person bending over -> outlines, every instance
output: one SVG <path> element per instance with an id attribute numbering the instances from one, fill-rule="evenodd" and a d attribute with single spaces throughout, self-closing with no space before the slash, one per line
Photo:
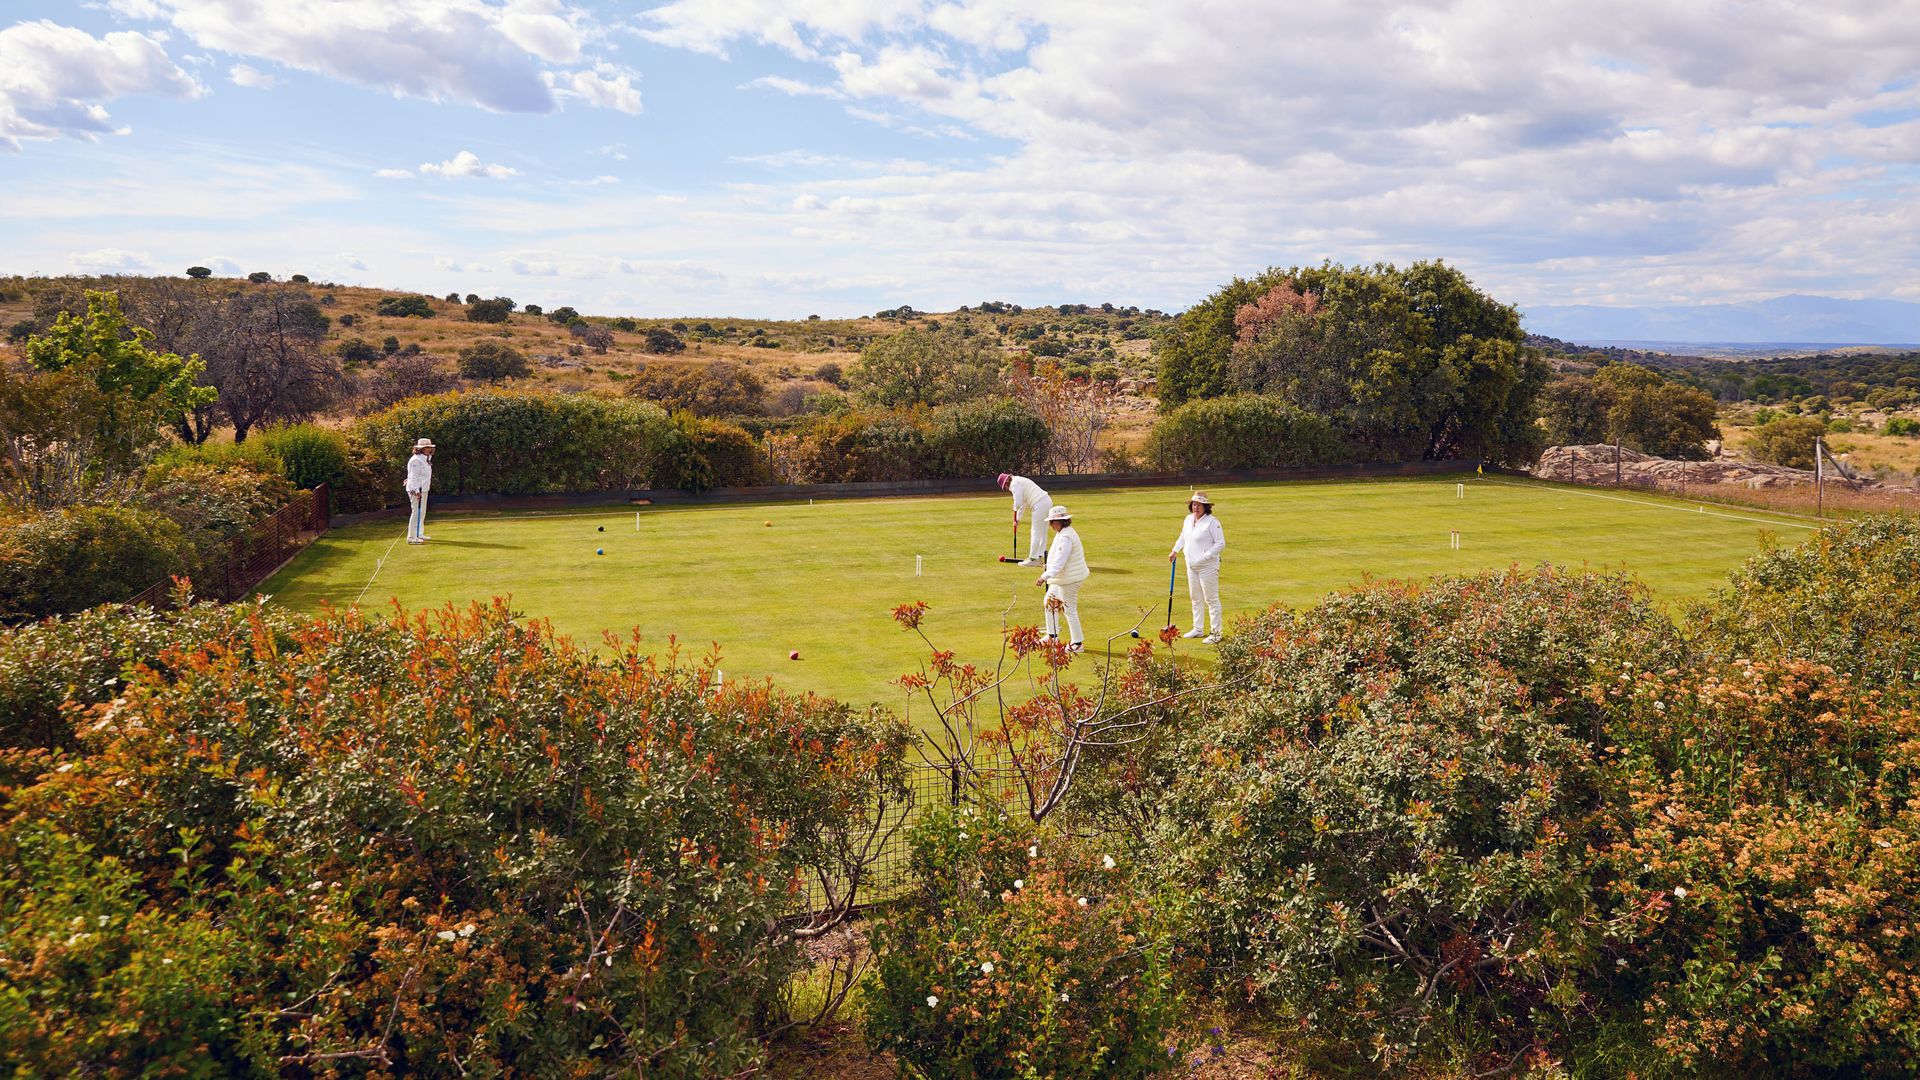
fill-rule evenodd
<path id="1" fill-rule="evenodd" d="M 1049 493 L 1027 478 L 1002 472 L 997 478 L 1000 489 L 1010 492 L 1013 502 L 1013 521 L 1017 525 L 1025 511 L 1030 523 L 1029 554 L 1019 565 L 1041 565 L 1044 561 L 1047 544 L 1047 516 L 1053 506 Z"/>

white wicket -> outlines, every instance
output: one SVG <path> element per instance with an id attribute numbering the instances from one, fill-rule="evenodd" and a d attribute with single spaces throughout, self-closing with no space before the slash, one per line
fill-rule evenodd
<path id="1" fill-rule="evenodd" d="M 1465 493 L 1464 483 L 1456 483 L 1456 497 L 1460 499 L 1464 499 Z"/>
<path id="2" fill-rule="evenodd" d="M 1450 548 L 1458 551 L 1461 547 L 1461 533 L 1457 529 L 1450 532 Z"/>
<path id="3" fill-rule="evenodd" d="M 915 560 L 915 576 L 922 576 L 922 555 L 916 555 Z"/>
<path id="4" fill-rule="evenodd" d="M 640 513 L 636 511 L 635 520 L 635 526 L 636 532 L 640 532 Z"/>

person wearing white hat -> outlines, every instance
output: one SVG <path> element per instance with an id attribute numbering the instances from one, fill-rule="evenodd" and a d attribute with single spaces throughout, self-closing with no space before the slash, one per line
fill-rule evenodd
<path id="1" fill-rule="evenodd" d="M 431 460 L 435 448 L 431 440 L 423 437 L 417 440 L 407 466 L 404 488 L 409 498 L 411 510 L 406 542 L 413 544 L 423 543 L 430 539 L 423 531 L 432 473 Z"/>
<path id="2" fill-rule="evenodd" d="M 1222 606 L 1218 591 L 1220 559 L 1224 549 L 1224 531 L 1212 512 L 1212 504 L 1205 492 L 1194 491 L 1188 504 L 1189 514 L 1183 522 L 1182 531 L 1169 556 L 1170 563 L 1184 551 L 1192 610 L 1192 627 L 1182 637 L 1190 639 L 1204 637 L 1205 643 L 1218 644 L 1224 629 Z M 1211 633 L 1207 631 L 1209 615 L 1211 619 Z"/>
<path id="3" fill-rule="evenodd" d="M 1011 494 L 1013 505 L 1013 521 L 1017 527 L 1023 511 L 1027 513 L 1030 523 L 1029 555 L 1019 565 L 1040 565 L 1044 562 L 1047 545 L 1047 516 L 1053 505 L 1050 494 L 1030 479 L 1002 472 L 997 478 L 998 486 Z"/>
<path id="4" fill-rule="evenodd" d="M 1063 618 L 1069 633 L 1069 652 L 1080 652 L 1085 647 L 1077 603 L 1081 585 L 1090 575 L 1081 541 L 1073 527 L 1071 514 L 1064 505 L 1051 506 L 1046 522 L 1056 532 L 1046 554 L 1046 566 L 1035 584 L 1047 588 L 1043 608 L 1048 639 L 1057 639 Z"/>

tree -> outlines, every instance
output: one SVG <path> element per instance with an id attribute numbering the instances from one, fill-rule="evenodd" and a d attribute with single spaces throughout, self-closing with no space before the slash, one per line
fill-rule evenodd
<path id="1" fill-rule="evenodd" d="M 400 343 L 398 337 L 393 335 L 389 335 L 383 340 L 382 347 L 382 353 L 389 356 L 398 352 L 400 348 Z"/>
<path id="2" fill-rule="evenodd" d="M 1552 381 L 1540 397 L 1541 426 L 1548 441 L 1557 445 L 1614 443 L 1655 456 L 1698 461 L 1706 456 L 1705 441 L 1717 436 L 1716 408 L 1712 397 L 1703 391 L 1674 382 L 1651 369 L 1630 364 L 1610 364 L 1591 377 L 1564 375 Z"/>
<path id="3" fill-rule="evenodd" d="M 1784 416 L 1761 425 L 1753 430 L 1747 445 L 1748 452 L 1755 460 L 1800 469 L 1812 469 L 1815 465 L 1815 441 L 1826 433 L 1826 425 L 1816 418 L 1801 416 Z"/>
<path id="4" fill-rule="evenodd" d="M 1715 401 L 1706 392 L 1668 380 L 1651 369 L 1628 364 L 1612 364 L 1597 371 L 1593 381 L 1612 395 L 1607 420 L 1611 441 L 1659 457 L 1698 460 L 1706 458 L 1705 442 L 1718 436 Z"/>
<path id="5" fill-rule="evenodd" d="M 524 354 L 501 342 L 487 340 L 459 350 L 461 375 L 471 380 L 492 382 L 528 377 L 533 372 Z"/>
<path id="6" fill-rule="evenodd" d="M 496 298 L 487 300 L 471 297 L 466 306 L 466 316 L 469 321 L 484 323 L 504 323 L 509 320 L 513 303 L 505 298 Z"/>
<path id="7" fill-rule="evenodd" d="M 271 274 L 263 271 L 255 272 L 249 274 L 247 279 L 250 283 L 257 284 L 263 284 L 270 283 L 273 279 Z"/>
<path id="8" fill-rule="evenodd" d="M 569 334 L 577 338 L 596 354 L 604 355 L 614 342 L 614 333 L 606 327 L 580 320 L 569 324 Z"/>
<path id="9" fill-rule="evenodd" d="M 629 396 L 655 402 L 670 411 L 686 410 L 701 416 L 727 416 L 756 415 L 763 411 L 764 381 L 747 367 L 728 361 L 716 361 L 710 364 L 675 362 L 647 364 L 636 369 L 625 390 Z"/>
<path id="10" fill-rule="evenodd" d="M 409 398 L 442 393 L 454 388 L 457 380 L 431 356 L 420 353 L 408 354 L 404 352 L 383 363 L 362 382 L 361 393 L 368 406 L 375 410 L 384 409 Z"/>
<path id="11" fill-rule="evenodd" d="M 465 296 L 464 302 L 469 305 L 481 302 L 482 298 L 476 294 L 470 293 Z"/>
<path id="12" fill-rule="evenodd" d="M 306 284 L 310 283 L 310 279 L 308 275 L 296 273 L 291 275 L 288 280 L 292 283 L 297 284 Z"/>
<path id="13" fill-rule="evenodd" d="M 323 349 L 331 320 L 303 293 L 283 290 L 243 292 L 229 298 L 198 327 L 199 348 L 206 361 L 206 380 L 219 390 L 220 408 L 234 429 L 236 442 L 243 442 L 255 426 L 274 421 L 303 421 L 329 405 L 346 386 L 339 358 Z"/>
<path id="14" fill-rule="evenodd" d="M 643 347 L 650 354 L 663 355 L 681 352 L 685 349 L 685 342 L 670 330 L 654 327 L 646 331 Z"/>
<path id="15" fill-rule="evenodd" d="M 1175 321 L 1159 341 L 1162 408 L 1231 392 L 1270 393 L 1332 421 L 1369 456 L 1377 459 L 1483 457 L 1505 460 L 1530 460 L 1539 440 L 1532 407 L 1550 372 L 1535 351 L 1525 348 L 1517 312 L 1482 293 L 1459 271 L 1436 261 L 1401 268 L 1385 264 L 1349 268 L 1337 264 L 1269 271 L 1253 280 L 1237 279 Z"/>
<path id="16" fill-rule="evenodd" d="M 544 314 L 544 308 L 538 304 L 525 304 L 522 309 L 528 316 L 539 317 Z"/>
<path id="17" fill-rule="evenodd" d="M 86 315 L 62 313 L 47 334 L 29 339 L 24 347 L 28 362 L 43 372 L 75 371 L 89 378 L 100 391 L 144 406 L 150 403 L 166 414 L 213 402 L 218 392 L 197 382 L 205 366 L 199 357 L 185 357 L 153 348 L 154 333 L 146 328 L 131 326 L 123 315 L 116 293 L 91 290 L 86 293 Z"/>
<path id="18" fill-rule="evenodd" d="M 849 381 L 865 402 L 888 407 L 951 404 L 988 395 L 999 386 L 1002 363 L 999 351 L 978 336 L 966 337 L 951 328 L 935 331 L 907 329 L 868 345 L 851 371 Z"/>
<path id="19" fill-rule="evenodd" d="M 354 337 L 341 342 L 335 351 L 341 360 L 350 365 L 372 364 L 378 362 L 385 355 L 389 355 L 362 338 Z"/>
<path id="20" fill-rule="evenodd" d="M 383 298 L 376 307 L 376 313 L 382 316 L 432 318 L 435 314 L 430 298 L 422 295 Z"/>
<path id="21" fill-rule="evenodd" d="M 189 278 L 198 279 L 206 279 L 212 275 L 212 269 L 202 266 L 192 266 L 186 269 L 186 274 Z"/>
<path id="22" fill-rule="evenodd" d="M 546 317 L 551 321 L 560 325 L 567 325 L 580 317 L 578 311 L 570 306 L 562 306 L 547 313 Z"/>

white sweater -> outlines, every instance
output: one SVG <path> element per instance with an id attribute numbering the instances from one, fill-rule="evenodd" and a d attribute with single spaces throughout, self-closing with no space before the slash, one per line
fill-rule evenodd
<path id="1" fill-rule="evenodd" d="M 1048 582 L 1065 585 L 1084 581 L 1091 575 L 1085 559 L 1083 545 L 1074 528 L 1069 526 L 1060 530 L 1054 537 L 1047 551 L 1047 561 L 1043 576 Z"/>
<path id="2" fill-rule="evenodd" d="M 1052 502 L 1049 493 L 1028 478 L 1016 476 L 1010 480 L 1009 487 L 1015 512 L 1045 512 L 1051 508 Z"/>
<path id="3" fill-rule="evenodd" d="M 427 492 L 430 488 L 432 470 L 430 460 L 426 455 L 417 452 L 412 455 L 407 464 L 407 470 L 404 488 L 408 493 Z"/>
<path id="4" fill-rule="evenodd" d="M 1190 513 L 1184 520 L 1180 536 L 1173 548 L 1174 553 L 1184 552 L 1190 568 L 1200 569 L 1217 565 L 1224 549 L 1224 534 L 1222 526 L 1211 513 L 1197 519 Z"/>

